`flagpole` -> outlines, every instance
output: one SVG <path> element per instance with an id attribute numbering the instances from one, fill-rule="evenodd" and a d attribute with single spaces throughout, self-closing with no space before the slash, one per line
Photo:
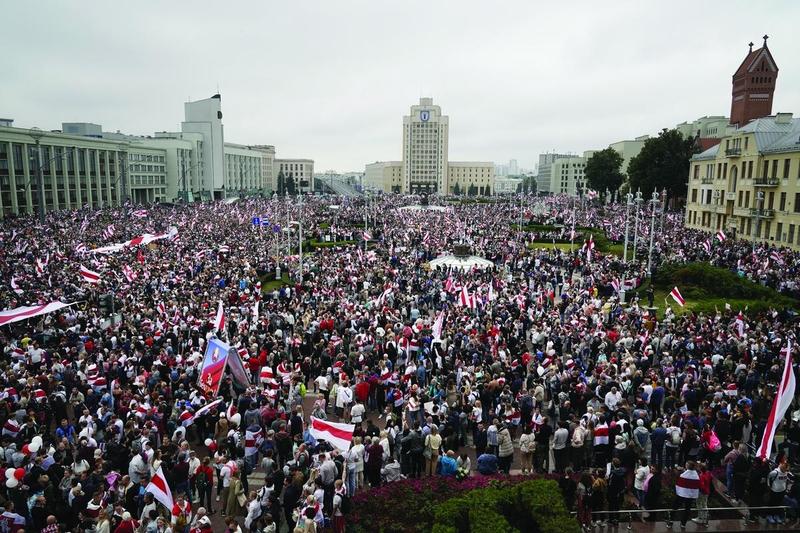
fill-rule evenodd
<path id="1" fill-rule="evenodd" d="M 652 194 L 651 201 L 652 206 L 651 217 L 650 239 L 649 244 L 647 275 L 652 281 L 652 257 L 653 249 L 654 233 L 656 214 L 657 204 L 659 200 L 659 193 L 654 190 Z"/>

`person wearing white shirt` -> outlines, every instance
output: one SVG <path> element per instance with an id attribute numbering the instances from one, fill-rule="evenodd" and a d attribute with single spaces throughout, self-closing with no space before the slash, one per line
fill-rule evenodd
<path id="1" fill-rule="evenodd" d="M 611 391 L 608 392 L 605 396 L 604 402 L 608 409 L 613 412 L 621 401 L 622 397 L 621 393 L 618 391 L 616 387 L 612 387 Z"/>
<path id="2" fill-rule="evenodd" d="M 352 407 L 350 411 L 351 418 L 350 422 L 353 424 L 360 424 L 363 420 L 363 416 L 365 412 L 365 407 L 361 402 L 356 399 L 355 403 Z"/>

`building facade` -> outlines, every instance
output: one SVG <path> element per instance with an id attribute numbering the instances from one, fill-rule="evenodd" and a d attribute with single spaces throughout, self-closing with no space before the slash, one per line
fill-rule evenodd
<path id="1" fill-rule="evenodd" d="M 381 191 L 385 193 L 399 193 L 403 191 L 404 184 L 403 165 L 403 161 L 383 161 L 365 165 L 364 180 L 364 188 L 368 191 Z"/>
<path id="2" fill-rule="evenodd" d="M 309 193 L 313 192 L 314 161 L 310 159 L 274 159 L 274 167 L 273 172 L 276 177 L 276 186 L 275 191 L 280 190 L 281 186 L 280 181 L 282 178 L 284 187 L 289 188 L 289 182 L 293 180 L 295 192 Z"/>
<path id="3" fill-rule="evenodd" d="M 556 159 L 551 165 L 549 191 L 554 194 L 565 194 L 573 196 L 577 195 L 586 191 L 586 182 L 585 171 L 586 163 L 594 152 L 592 151 L 585 151 L 582 157 L 575 156 Z"/>
<path id="4" fill-rule="evenodd" d="M 778 113 L 777 115 L 756 119 L 722 139 L 720 144 L 694 156 L 691 161 L 688 185 L 688 198 L 685 219 L 686 226 L 712 233 L 722 230 L 732 237 L 800 249 L 800 118 L 793 118 L 791 113 Z"/>
<path id="5" fill-rule="evenodd" d="M 447 194 L 454 194 L 483 195 L 492 195 L 495 178 L 495 166 L 493 162 L 462 162 L 450 161 L 448 163 Z"/>
<path id="6" fill-rule="evenodd" d="M 633 140 L 625 140 L 616 142 L 609 145 L 609 147 L 616 151 L 624 159 L 621 167 L 621 171 L 627 178 L 627 169 L 631 159 L 639 153 L 644 145 L 644 142 L 649 138 L 648 134 L 634 138 Z"/>
<path id="7" fill-rule="evenodd" d="M 501 176 L 495 176 L 493 190 L 493 194 L 498 195 L 511 194 L 515 194 L 520 186 L 523 182 L 523 178 L 519 177 Z"/>
<path id="8" fill-rule="evenodd" d="M 123 198 L 123 182 L 127 186 L 128 195 L 133 202 L 144 203 L 160 201 L 166 198 L 166 174 L 164 150 L 139 146 L 131 143 L 83 136 L 10 127 L 0 127 L 0 217 L 37 213 L 39 203 L 37 170 L 40 163 L 33 132 L 40 135 L 41 163 L 44 185 L 45 210 L 76 209 L 88 206 L 99 208 L 120 205 Z"/>
<path id="9" fill-rule="evenodd" d="M 555 161 L 560 159 L 574 157 L 573 155 L 552 153 L 539 154 L 538 171 L 536 179 L 537 187 L 537 191 L 540 193 L 557 193 L 559 190 L 551 190 L 551 175 L 552 165 Z"/>
<path id="10" fill-rule="evenodd" d="M 248 146 L 229 143 L 225 143 L 224 147 L 225 167 L 225 197 L 238 196 L 250 196 L 264 193 L 266 188 L 265 182 L 262 175 L 262 152 Z"/>
<path id="11" fill-rule="evenodd" d="M 222 123 L 221 96 L 217 94 L 210 98 L 197 101 L 184 103 L 185 120 L 181 125 L 181 132 L 201 134 L 203 140 L 199 148 L 202 152 L 201 160 L 203 168 L 201 186 L 202 199 L 222 199 L 225 195 L 225 169 L 224 146 L 224 132 Z"/>
<path id="12" fill-rule="evenodd" d="M 411 106 L 410 115 L 403 117 L 403 151 L 402 158 L 404 178 L 404 192 L 415 194 L 425 193 L 432 194 L 448 190 L 447 180 L 448 175 L 449 123 L 449 117 L 442 115 L 440 106 L 433 104 L 432 98 L 420 98 L 419 104 Z"/>

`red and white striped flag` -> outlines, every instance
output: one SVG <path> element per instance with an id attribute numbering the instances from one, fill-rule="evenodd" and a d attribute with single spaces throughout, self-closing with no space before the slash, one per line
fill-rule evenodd
<path id="1" fill-rule="evenodd" d="M 85 282 L 93 284 L 98 284 L 101 280 L 101 274 L 97 272 L 91 270 L 81 265 L 80 270 L 80 274 Z"/>
<path id="2" fill-rule="evenodd" d="M 593 234 L 589 234 L 589 240 L 585 243 L 584 248 L 586 250 L 587 258 L 587 262 L 591 262 L 592 256 L 592 252 L 595 248 L 595 244 L 593 238 Z"/>
<path id="3" fill-rule="evenodd" d="M 102 233 L 102 235 L 104 239 L 108 239 L 114 235 L 115 231 L 114 225 L 110 224 Z"/>
<path id="4" fill-rule="evenodd" d="M 611 281 L 611 285 L 615 292 L 619 292 L 620 290 L 620 283 L 618 279 L 616 278 L 615 278 Z"/>
<path id="5" fill-rule="evenodd" d="M 679 289 L 675 286 L 671 292 L 670 291 L 670 296 L 682 307 L 686 306 L 685 305 L 685 300 L 680 293 Z"/>
<path id="6" fill-rule="evenodd" d="M 710 254 L 711 252 L 711 244 L 710 240 L 707 240 L 701 243 L 701 244 L 705 251 Z"/>
<path id="7" fill-rule="evenodd" d="M 187 427 L 193 423 L 194 419 L 204 415 L 210 411 L 210 410 L 223 402 L 223 399 L 219 399 L 205 405 L 189 416 L 184 418 L 182 413 L 181 418 L 181 425 Z"/>
<path id="8" fill-rule="evenodd" d="M 371 234 L 367 231 L 364 231 L 363 234 L 363 239 L 367 241 L 371 240 L 372 238 Z"/>
<path id="9" fill-rule="evenodd" d="M 88 250 L 85 244 L 81 243 L 80 243 L 75 247 L 75 251 L 79 254 L 83 254 L 87 252 Z"/>
<path id="10" fill-rule="evenodd" d="M 145 218 L 147 215 L 147 210 L 136 210 L 132 212 L 132 216 L 139 218 Z"/>
<path id="11" fill-rule="evenodd" d="M 157 308 L 160 314 L 166 316 L 166 307 L 164 303 L 162 302 L 160 302 L 157 306 Z"/>
<path id="12" fill-rule="evenodd" d="M 245 446 L 244 452 L 246 457 L 251 456 L 257 454 L 260 447 L 263 441 L 264 437 L 262 428 L 260 428 L 254 432 L 247 429 L 245 433 Z"/>
<path id="13" fill-rule="evenodd" d="M 146 493 L 151 493 L 155 499 L 171 511 L 173 509 L 174 503 L 171 491 L 160 465 L 158 469 L 151 479 L 145 490 Z"/>
<path id="14" fill-rule="evenodd" d="M 441 339 L 442 332 L 443 328 L 444 315 L 444 311 L 440 311 L 432 327 L 432 332 L 434 340 Z"/>
<path id="15" fill-rule="evenodd" d="M 11 437 L 16 438 L 19 431 L 20 431 L 20 427 L 16 420 L 12 419 L 8 419 L 5 423 L 2 430 L 2 435 Z"/>
<path id="16" fill-rule="evenodd" d="M 138 276 L 128 264 L 127 264 L 123 266 L 123 273 L 128 283 L 132 283 Z"/>
<path id="17" fill-rule="evenodd" d="M 781 255 L 777 250 L 773 250 L 770 254 L 771 259 L 777 264 L 779 265 L 783 265 L 784 263 L 783 259 Z"/>
<path id="18" fill-rule="evenodd" d="M 787 341 L 786 355 L 784 367 L 781 378 L 765 428 L 763 437 L 756 456 L 765 459 L 770 458 L 773 441 L 778 426 L 783 419 L 786 412 L 793 401 L 796 387 L 796 380 L 792 364 L 792 348 L 791 341 Z"/>
<path id="19" fill-rule="evenodd" d="M 17 285 L 16 278 L 12 276 L 10 284 L 14 292 L 19 295 L 23 294 L 23 290 L 20 289 L 18 283 Z"/>
<path id="20" fill-rule="evenodd" d="M 721 242 L 723 242 L 727 239 L 726 235 L 723 230 L 719 230 L 716 234 L 716 238 Z"/>
<path id="21" fill-rule="evenodd" d="M 466 286 L 461 289 L 459 300 L 459 304 L 470 309 L 474 309 L 477 307 L 477 303 L 474 294 L 470 294 Z"/>
<path id="22" fill-rule="evenodd" d="M 319 440 L 324 440 L 341 451 L 347 451 L 350 447 L 355 427 L 353 424 L 337 423 L 330 422 L 319 419 L 312 416 L 309 431 L 310 434 Z"/>
<path id="23" fill-rule="evenodd" d="M 224 331 L 225 324 L 224 309 L 222 301 L 220 299 L 217 312 L 214 322 L 214 327 L 216 332 Z"/>

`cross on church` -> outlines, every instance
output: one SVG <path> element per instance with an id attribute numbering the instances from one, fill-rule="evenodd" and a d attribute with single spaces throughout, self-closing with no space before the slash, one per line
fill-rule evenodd
<path id="1" fill-rule="evenodd" d="M 764 41 L 764 45 L 766 46 L 767 41 L 769 37 L 766 33 L 763 37 Z"/>

